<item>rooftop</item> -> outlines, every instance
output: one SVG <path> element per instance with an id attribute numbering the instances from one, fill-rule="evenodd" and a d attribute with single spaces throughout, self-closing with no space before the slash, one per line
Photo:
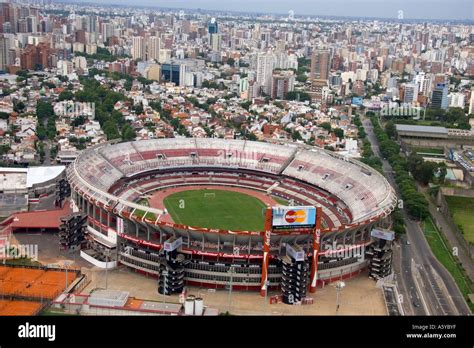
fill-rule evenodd
<path id="1" fill-rule="evenodd" d="M 396 130 L 398 131 L 426 133 L 436 133 L 441 135 L 447 135 L 448 134 L 448 130 L 444 127 L 426 126 L 413 125 L 397 124 L 396 126 Z"/>

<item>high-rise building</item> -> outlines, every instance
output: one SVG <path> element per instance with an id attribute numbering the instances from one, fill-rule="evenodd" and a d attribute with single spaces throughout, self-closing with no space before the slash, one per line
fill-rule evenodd
<path id="1" fill-rule="evenodd" d="M 51 49 L 49 44 L 41 42 L 37 45 L 27 45 L 23 51 L 20 56 L 20 60 L 22 69 L 27 69 L 31 70 L 35 69 L 37 65 L 43 66 L 41 67 L 46 68 L 51 67 L 50 61 L 51 53 Z"/>
<path id="2" fill-rule="evenodd" d="M 176 86 L 184 86 L 184 82 L 186 70 L 186 65 L 184 64 L 176 64 L 172 62 L 170 63 L 166 63 L 161 65 L 161 71 L 162 81 L 166 81 L 175 83 Z"/>
<path id="3" fill-rule="evenodd" d="M 132 57 L 134 60 L 138 59 L 142 60 L 146 58 L 146 52 L 145 41 L 143 37 L 139 36 L 134 36 L 132 39 Z"/>
<path id="4" fill-rule="evenodd" d="M 208 24 L 208 30 L 209 34 L 217 34 L 218 32 L 218 24 L 215 18 L 212 18 Z"/>
<path id="5" fill-rule="evenodd" d="M 150 80 L 159 81 L 161 77 L 161 68 L 159 64 L 151 64 L 146 71 L 146 78 Z"/>
<path id="6" fill-rule="evenodd" d="M 256 80 L 258 84 L 262 88 L 262 92 L 269 95 L 271 92 L 272 81 L 272 77 L 274 62 L 274 58 L 272 54 L 262 53 L 257 55 L 257 73 Z"/>
<path id="7" fill-rule="evenodd" d="M 113 36 L 113 25 L 110 23 L 102 23 L 102 36 L 103 42 L 104 42 L 108 41 L 106 40 Z"/>
<path id="8" fill-rule="evenodd" d="M 157 61 L 159 60 L 161 45 L 161 41 L 160 37 L 156 36 L 152 36 L 147 38 L 146 46 L 147 52 L 147 59 L 150 60 L 152 59 Z"/>
<path id="9" fill-rule="evenodd" d="M 30 33 L 37 33 L 38 29 L 38 21 L 36 16 L 28 16 L 26 20 L 27 20 L 27 31 Z"/>
<path id="10" fill-rule="evenodd" d="M 473 114 L 474 112 L 474 88 L 472 88 L 471 91 L 470 99 L 469 104 L 469 111 L 468 109 L 469 114 Z"/>
<path id="11" fill-rule="evenodd" d="M 97 16 L 95 15 L 91 15 L 86 17 L 86 31 L 89 32 L 93 33 L 97 32 Z"/>
<path id="12" fill-rule="evenodd" d="M 447 84 L 443 83 L 438 83 L 433 90 L 431 104 L 432 108 L 445 109 L 449 108 L 448 107 L 448 88 Z"/>
<path id="13" fill-rule="evenodd" d="M 311 62 L 311 68 L 310 79 L 318 79 L 327 80 L 329 77 L 329 68 L 330 64 L 329 59 L 329 51 L 324 49 L 319 49 L 312 53 Z"/>
<path id="14" fill-rule="evenodd" d="M 448 95 L 448 99 L 449 107 L 455 107 L 464 108 L 465 100 L 465 95 L 462 93 L 451 93 L 449 94 Z"/>
<path id="15" fill-rule="evenodd" d="M 411 104 L 417 101 L 418 91 L 418 84 L 415 83 L 405 84 L 404 94 L 404 98 L 402 102 Z"/>
<path id="16" fill-rule="evenodd" d="M 295 78 L 293 71 L 280 71 L 280 72 L 273 74 L 272 85 L 272 90 L 271 97 L 274 99 L 284 99 L 289 92 L 294 90 L 294 86 Z"/>
<path id="17" fill-rule="evenodd" d="M 9 48 L 10 44 L 9 43 L 9 39 L 3 36 L 3 35 L 1 36 L 0 37 L 0 71 L 5 71 L 7 70 L 7 66 L 10 64 L 9 59 Z"/>
<path id="18" fill-rule="evenodd" d="M 211 34 L 211 43 L 212 51 L 216 52 L 220 52 L 221 48 L 222 36 L 221 34 L 213 33 L 215 34 Z"/>

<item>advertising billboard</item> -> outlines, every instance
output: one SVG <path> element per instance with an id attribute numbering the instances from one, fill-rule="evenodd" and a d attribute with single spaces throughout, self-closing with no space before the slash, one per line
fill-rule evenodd
<path id="1" fill-rule="evenodd" d="M 287 256 L 291 257 L 292 258 L 296 261 L 304 261 L 305 256 L 305 252 L 304 251 L 301 247 L 295 246 L 293 246 L 289 244 L 286 245 L 286 250 Z"/>
<path id="2" fill-rule="evenodd" d="M 374 228 L 371 232 L 371 236 L 376 238 L 383 239 L 389 241 L 393 241 L 395 236 L 395 233 L 392 231 L 386 231 L 375 229 Z"/>
<path id="3" fill-rule="evenodd" d="M 170 252 L 182 246 L 182 237 L 176 239 L 173 237 L 172 237 L 164 243 L 164 250 Z"/>
<path id="4" fill-rule="evenodd" d="M 275 229 L 284 229 L 307 228 L 311 228 L 315 226 L 316 220 L 316 208 L 312 206 L 290 206 L 286 207 L 274 207 L 272 214 L 272 227 Z"/>

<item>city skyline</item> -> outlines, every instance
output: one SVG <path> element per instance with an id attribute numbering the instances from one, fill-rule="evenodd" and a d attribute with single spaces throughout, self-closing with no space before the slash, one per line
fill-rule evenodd
<path id="1" fill-rule="evenodd" d="M 377 0 L 334 0 L 329 2 L 321 0 L 296 0 L 289 3 L 284 0 L 242 0 L 237 3 L 212 0 L 204 0 L 197 2 L 191 2 L 187 0 L 142 0 L 134 1 L 126 0 L 119 5 L 133 5 L 195 10 L 200 9 L 204 10 L 225 11 L 246 12 L 276 14 L 286 14 L 292 9 L 296 16 L 326 16 L 364 18 L 405 19 L 411 20 L 416 19 L 439 20 L 474 20 L 474 6 L 470 0 L 455 0 L 447 2 L 440 0 L 419 0 L 415 1 L 405 0 L 398 0 L 382 3 Z M 104 0 L 96 3 L 110 5 L 119 4 L 116 0 Z M 84 0 L 68 2 L 95 3 L 97 1 Z"/>

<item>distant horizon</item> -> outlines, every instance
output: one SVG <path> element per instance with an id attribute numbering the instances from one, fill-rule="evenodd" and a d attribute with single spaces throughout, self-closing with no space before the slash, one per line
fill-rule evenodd
<path id="1" fill-rule="evenodd" d="M 121 2 L 117 0 L 103 0 L 99 1 L 89 0 L 63 0 L 64 3 L 130 6 L 136 5 L 146 7 L 174 9 L 187 9 L 192 10 L 242 12 L 260 14 L 283 15 L 293 10 L 296 16 L 314 16 L 360 18 L 374 18 L 400 20 L 399 15 L 401 14 L 405 20 L 474 21 L 474 3 L 470 0 L 394 0 L 390 1 L 374 0 L 241 0 L 237 3 L 214 0 L 125 0 Z"/>

